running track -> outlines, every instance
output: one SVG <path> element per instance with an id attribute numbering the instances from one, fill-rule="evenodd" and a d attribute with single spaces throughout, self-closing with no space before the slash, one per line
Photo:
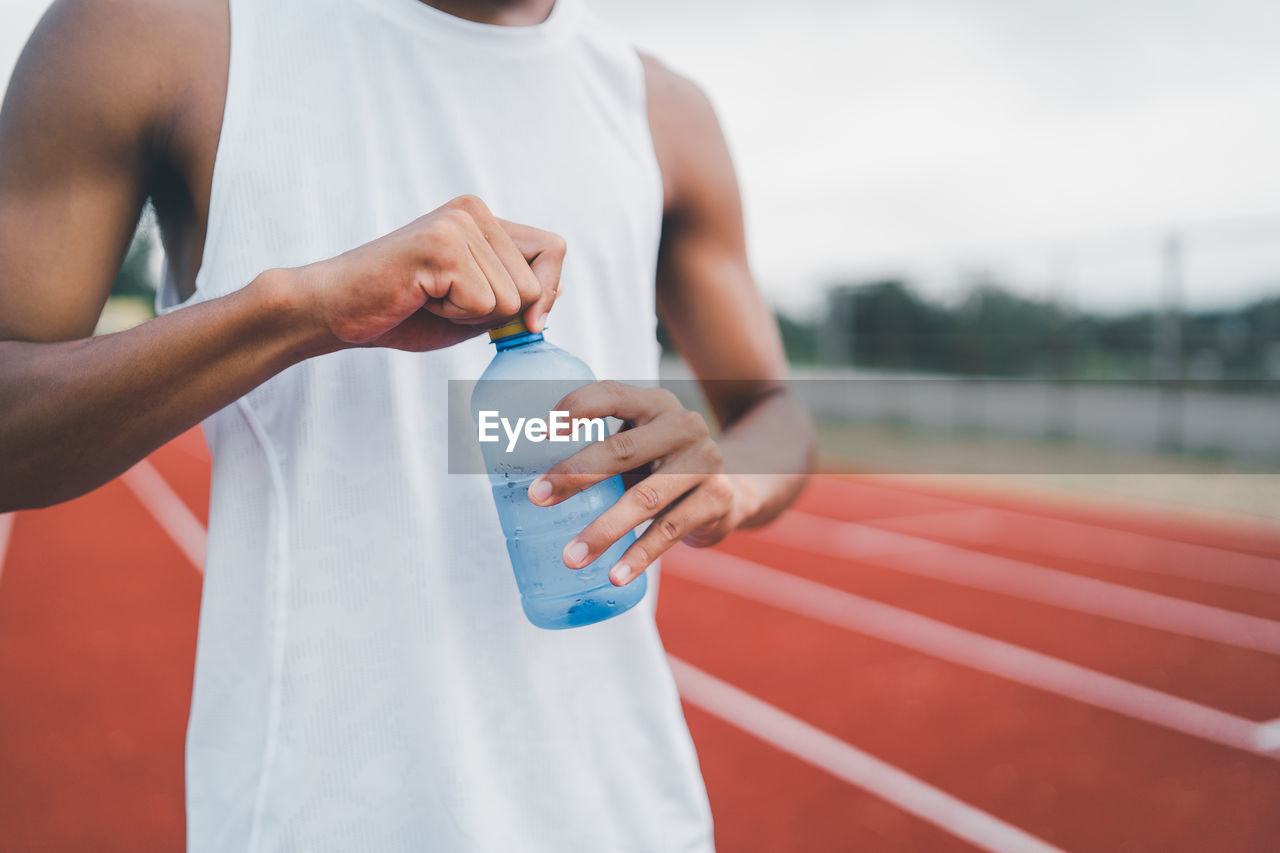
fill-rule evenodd
<path id="1" fill-rule="evenodd" d="M 818 477 L 792 512 L 766 531 L 735 536 L 713 552 L 676 552 L 664 562 L 659 618 L 708 783 L 721 851 L 971 850 L 1280 851 L 1280 533 L 997 496 L 865 477 Z M 120 479 L 70 504 L 0 519 L 0 851 L 175 851 L 183 848 L 182 749 L 194 648 L 208 473 L 207 449 L 195 431 L 177 439 Z"/>

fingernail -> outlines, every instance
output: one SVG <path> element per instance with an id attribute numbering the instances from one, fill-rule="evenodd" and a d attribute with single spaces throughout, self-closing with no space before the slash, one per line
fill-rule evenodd
<path id="1" fill-rule="evenodd" d="M 588 544 L 579 540 L 573 540 L 566 548 L 563 555 L 566 565 L 576 568 L 585 561 L 589 550 Z"/>
<path id="2" fill-rule="evenodd" d="M 531 319 L 529 326 L 530 331 L 537 333 L 543 331 L 546 313 L 534 315 Z"/>
<path id="3" fill-rule="evenodd" d="M 552 486 L 546 479 L 540 477 L 533 482 L 528 491 L 531 500 L 536 503 L 542 503 L 550 497 L 552 492 Z"/>
<path id="4" fill-rule="evenodd" d="M 609 576 L 612 583 L 616 586 L 621 586 L 626 584 L 631 578 L 631 568 L 624 563 L 619 563 L 614 565 L 610 571 Z"/>

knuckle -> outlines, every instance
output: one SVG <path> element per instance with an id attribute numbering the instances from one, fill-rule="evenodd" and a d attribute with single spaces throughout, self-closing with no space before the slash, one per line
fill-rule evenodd
<path id="1" fill-rule="evenodd" d="M 726 505 L 732 501 L 732 488 L 729 483 L 728 478 L 724 475 L 717 475 L 710 478 L 706 481 L 704 486 L 707 491 L 709 497 L 718 505 Z"/>
<path id="2" fill-rule="evenodd" d="M 477 196 L 473 194 L 464 194 L 455 198 L 449 203 L 451 207 L 469 214 L 478 214 L 488 210 L 482 200 Z"/>
<path id="3" fill-rule="evenodd" d="M 710 472 L 719 472 L 723 467 L 723 454 L 720 446 L 709 438 L 704 438 L 701 447 L 701 455 L 704 463 Z"/>
<path id="4" fill-rule="evenodd" d="M 683 407 L 678 398 L 669 388 L 659 388 L 655 390 L 655 397 L 661 409 L 668 410 L 682 409 Z"/>
<path id="5" fill-rule="evenodd" d="M 659 537 L 666 543 L 673 543 L 679 540 L 682 536 L 680 526 L 673 520 L 667 517 L 663 517 L 656 522 L 653 526 L 656 530 Z"/>
<path id="6" fill-rule="evenodd" d="M 680 424 L 682 428 L 689 436 L 701 439 L 706 438 L 709 434 L 709 429 L 705 419 L 699 412 L 692 410 L 684 410 L 680 415 Z M 674 394 L 670 395 L 674 398 Z"/>
<path id="7" fill-rule="evenodd" d="M 638 449 L 635 441 L 626 430 L 609 437 L 605 443 L 613 458 L 621 462 L 629 461 L 636 453 Z"/>
<path id="8" fill-rule="evenodd" d="M 503 293 L 494 297 L 495 301 L 493 312 L 503 315 L 513 315 L 519 312 L 521 305 L 520 300 L 514 296 L 509 294 Z"/>
<path id="9" fill-rule="evenodd" d="M 465 209 L 458 207 L 451 207 L 446 211 L 442 217 L 442 224 L 448 227 L 459 237 L 464 236 L 468 227 L 474 224 L 474 219 Z"/>
<path id="10" fill-rule="evenodd" d="M 618 397 L 622 396 L 624 392 L 624 388 L 623 384 L 615 380 L 605 380 L 598 383 L 599 389 L 604 393 L 612 397 Z"/>
<path id="11" fill-rule="evenodd" d="M 430 250 L 441 250 L 450 251 L 457 247 L 461 234 L 451 214 L 432 220 L 418 232 L 417 238 L 424 247 Z"/>
<path id="12" fill-rule="evenodd" d="M 653 511 L 658 509 L 662 504 L 662 496 L 658 490 L 646 483 L 642 482 L 634 486 L 631 491 L 634 501 L 647 511 Z"/>
<path id="13" fill-rule="evenodd" d="M 549 251 L 552 255 L 563 258 L 567 251 L 567 244 L 565 239 L 561 234 L 548 232 L 548 243 L 546 251 Z"/>
<path id="14" fill-rule="evenodd" d="M 483 289 L 477 289 L 474 299 L 474 304 L 470 307 L 482 314 L 492 313 L 497 308 L 497 297 L 491 290 Z"/>
<path id="15" fill-rule="evenodd" d="M 701 527 L 687 535 L 683 541 L 694 548 L 706 548 L 724 539 L 727 533 L 722 524 L 714 524 Z"/>
<path id="16" fill-rule="evenodd" d="M 515 276 L 515 281 L 519 297 L 521 300 L 522 304 L 531 304 L 535 302 L 543 296 L 543 291 L 541 285 L 532 274 L 520 274 Z"/>

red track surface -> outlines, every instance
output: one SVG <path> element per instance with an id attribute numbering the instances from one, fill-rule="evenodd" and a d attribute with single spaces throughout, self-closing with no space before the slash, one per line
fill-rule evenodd
<path id="1" fill-rule="evenodd" d="M 1280 727 L 1261 729 L 1257 748 L 1234 748 L 936 657 L 708 584 L 694 569 L 706 558 L 686 549 L 668 559 L 658 618 L 672 656 L 978 810 L 1056 847 L 1069 850 L 1273 851 L 1280 849 L 1280 759 Z M 194 650 L 200 576 L 130 488 L 118 480 L 83 498 L 52 509 L 17 514 L 0 573 L 0 851 L 167 851 L 183 849 L 182 752 Z M 1280 718 L 1280 656 L 905 572 L 820 551 L 812 541 L 752 535 L 731 538 L 720 551 L 822 584 L 826 597 L 848 592 L 993 639 L 1158 691 L 1151 702 L 1186 700 L 1257 723 Z M 1220 584 L 1212 575 L 1213 561 L 1251 553 L 1280 578 L 1280 536 L 1270 532 L 1109 510 L 853 477 L 817 479 L 797 508 L 815 515 L 892 531 L 912 516 L 950 512 L 977 504 L 1014 519 L 1024 532 L 1051 517 L 1080 523 L 1083 555 L 1042 554 L 1025 535 L 1018 544 L 966 539 L 916 522 L 912 535 L 1071 574 L 1280 622 L 1280 594 Z M 725 722 L 723 710 L 689 703 L 687 712 L 708 785 L 722 851 L 972 850 L 939 815 L 912 813 L 886 800 L 878 778 L 862 789 L 794 756 L 794 746 L 762 729 L 751 733 Z M 1175 577 L 1167 558 L 1140 566 L 1088 545 L 1090 529 L 1133 531 L 1159 542 L 1194 543 L 1208 578 Z M 207 513 L 207 461 L 198 435 L 191 433 L 153 455 L 151 462 L 197 518 Z"/>

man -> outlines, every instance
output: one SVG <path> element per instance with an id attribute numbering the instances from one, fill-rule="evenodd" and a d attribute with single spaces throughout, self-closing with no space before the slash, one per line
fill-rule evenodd
<path id="1" fill-rule="evenodd" d="M 710 849 L 710 822 L 692 748 L 653 622 L 653 600 L 592 628 L 542 632 L 523 619 L 486 482 L 447 474 L 445 380 L 478 377 L 491 352 L 477 333 L 517 314 L 538 331 L 555 305 L 555 340 L 609 379 L 650 380 L 656 376 L 655 308 L 704 386 L 724 433 L 718 442 L 665 391 L 601 382 L 573 395 L 573 416 L 618 416 L 633 427 L 553 469 L 529 499 L 548 506 L 605 477 L 649 464 L 659 472 L 637 484 L 564 551 L 571 569 L 588 564 L 630 529 L 653 520 L 610 576 L 625 585 L 679 540 L 702 546 L 778 515 L 801 487 L 811 445 L 806 421 L 782 387 L 785 367 L 777 332 L 748 272 L 738 191 L 722 136 L 707 101 L 695 87 L 635 51 L 574 0 L 59 0 L 41 22 L 16 68 L 0 123 L 0 510 L 47 505 L 89 491 L 202 419 L 214 456 L 209 542 L 187 755 L 188 841 L 191 851 L 668 851 Z M 145 199 L 157 209 L 168 260 L 161 317 L 125 333 L 88 338 Z"/>

